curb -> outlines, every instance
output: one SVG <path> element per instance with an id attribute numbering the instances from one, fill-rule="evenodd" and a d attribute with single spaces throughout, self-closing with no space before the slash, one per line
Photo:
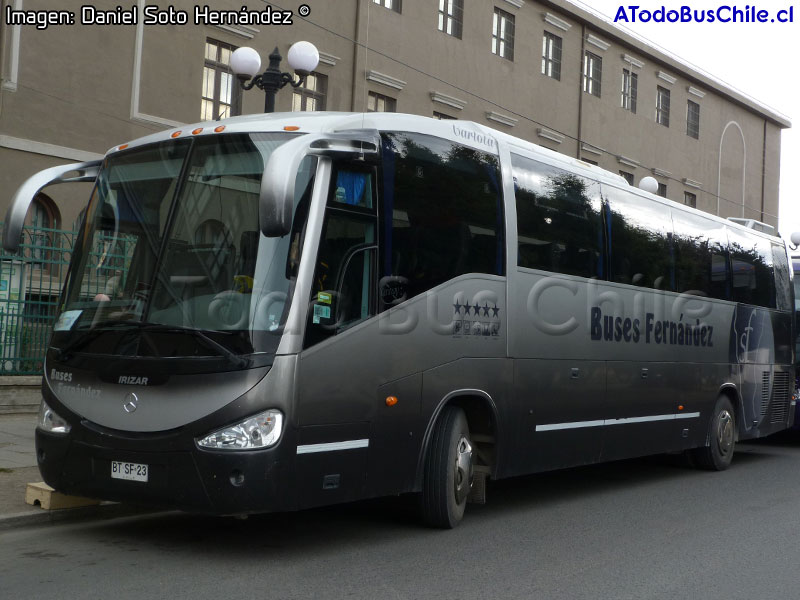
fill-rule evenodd
<path id="1" fill-rule="evenodd" d="M 35 511 L 4 515 L 0 515 L 0 533 L 6 531 L 18 528 L 49 524 L 67 523 L 82 520 L 101 520 L 158 513 L 165 514 L 169 512 L 157 509 L 111 502 L 93 506 L 76 508 Z"/>

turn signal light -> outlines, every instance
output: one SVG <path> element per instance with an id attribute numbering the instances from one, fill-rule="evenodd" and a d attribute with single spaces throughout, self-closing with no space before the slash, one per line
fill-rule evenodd
<path id="1" fill-rule="evenodd" d="M 398 398 L 393 396 L 390 396 L 386 398 L 385 402 L 386 406 L 390 407 L 395 406 L 398 402 Z"/>

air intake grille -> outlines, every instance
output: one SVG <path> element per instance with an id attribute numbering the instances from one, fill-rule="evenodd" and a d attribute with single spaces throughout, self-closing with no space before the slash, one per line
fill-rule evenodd
<path id="1" fill-rule="evenodd" d="M 762 373 L 761 402 L 761 409 L 760 413 L 762 418 L 766 416 L 768 410 L 770 398 L 769 394 L 770 372 L 766 371 Z"/>
<path id="2" fill-rule="evenodd" d="M 789 373 L 783 372 L 776 372 L 774 376 L 772 395 L 772 412 L 770 422 L 775 423 L 785 422 L 787 420 L 790 402 L 790 377 Z"/>

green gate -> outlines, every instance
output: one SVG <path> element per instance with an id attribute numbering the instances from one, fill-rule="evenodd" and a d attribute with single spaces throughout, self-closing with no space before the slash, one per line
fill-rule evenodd
<path id="1" fill-rule="evenodd" d="M 27 225 L 23 230 L 20 248 L 16 255 L 9 255 L 0 249 L 0 375 L 42 375 L 44 358 L 57 311 L 59 297 L 65 278 L 77 232 Z"/>

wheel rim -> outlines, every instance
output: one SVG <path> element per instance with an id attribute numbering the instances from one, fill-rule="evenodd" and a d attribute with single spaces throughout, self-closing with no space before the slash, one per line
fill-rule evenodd
<path id="1" fill-rule="evenodd" d="M 732 450 L 734 442 L 734 421 L 731 414 L 728 410 L 724 410 L 719 413 L 716 426 L 716 440 L 718 448 L 722 456 L 727 456 Z"/>
<path id="2" fill-rule="evenodd" d="M 454 491 L 456 500 L 458 504 L 464 503 L 470 491 L 472 485 L 473 475 L 472 454 L 473 450 L 469 441 L 465 436 L 461 436 L 456 446 L 456 454 L 454 468 Z"/>

